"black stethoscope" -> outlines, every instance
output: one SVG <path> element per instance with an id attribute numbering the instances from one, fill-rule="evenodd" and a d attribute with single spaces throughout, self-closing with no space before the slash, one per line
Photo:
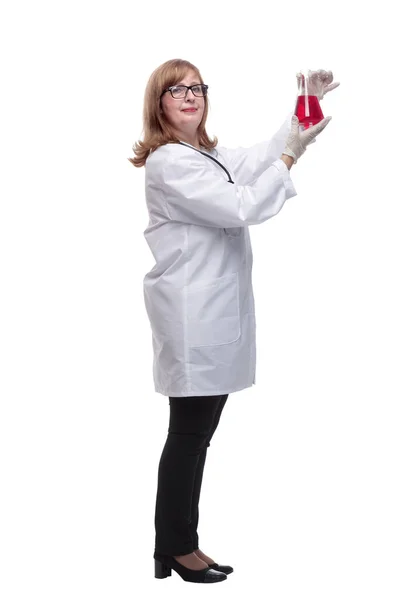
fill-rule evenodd
<path id="1" fill-rule="evenodd" d="M 228 177 L 228 182 L 234 184 L 228 171 L 221 163 L 212 156 L 209 154 L 200 150 L 189 144 L 181 141 L 178 142 L 178 143 L 191 148 L 209 158 L 219 165 L 226 173 Z"/>

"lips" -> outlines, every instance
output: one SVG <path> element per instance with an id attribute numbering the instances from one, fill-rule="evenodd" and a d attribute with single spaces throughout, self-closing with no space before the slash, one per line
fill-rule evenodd
<path id="1" fill-rule="evenodd" d="M 183 112 L 195 112 L 198 110 L 196 109 L 183 109 Z"/>

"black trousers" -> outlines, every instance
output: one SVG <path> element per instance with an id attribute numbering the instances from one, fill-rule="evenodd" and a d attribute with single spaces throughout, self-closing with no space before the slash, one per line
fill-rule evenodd
<path id="1" fill-rule="evenodd" d="M 220 417 L 228 395 L 215 396 L 169 397 L 170 414 L 168 434 L 159 463 L 157 492 L 155 514 L 155 551 L 161 554 L 175 556 L 188 554 L 199 548 L 197 530 L 199 515 L 198 509 L 203 473 L 206 459 L 207 449 L 210 445 L 210 441 L 218 425 Z"/>

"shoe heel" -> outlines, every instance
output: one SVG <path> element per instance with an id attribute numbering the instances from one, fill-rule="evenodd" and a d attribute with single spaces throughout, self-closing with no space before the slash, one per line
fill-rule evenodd
<path id="1" fill-rule="evenodd" d="M 162 563 L 158 560 L 155 559 L 155 578 L 163 579 L 169 576 L 171 576 L 171 568 Z"/>

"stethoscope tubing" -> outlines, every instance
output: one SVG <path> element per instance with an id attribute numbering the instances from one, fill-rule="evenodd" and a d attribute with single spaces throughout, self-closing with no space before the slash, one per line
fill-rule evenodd
<path id="1" fill-rule="evenodd" d="M 178 143 L 191 148 L 214 161 L 216 163 L 226 172 L 228 178 L 228 182 L 234 184 L 234 182 L 231 177 L 228 171 L 225 167 L 225 166 L 212 156 L 211 155 L 200 150 L 191 145 L 181 141 L 178 142 Z"/>

